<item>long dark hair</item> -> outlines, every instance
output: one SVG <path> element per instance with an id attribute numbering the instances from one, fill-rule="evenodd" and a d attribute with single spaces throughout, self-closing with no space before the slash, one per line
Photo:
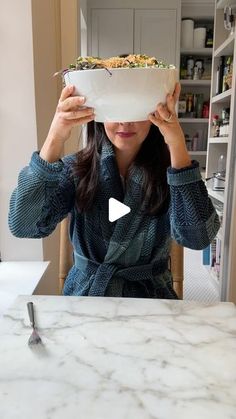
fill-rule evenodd
<path id="1" fill-rule="evenodd" d="M 167 178 L 166 174 L 167 168 L 170 164 L 170 156 L 168 148 L 161 133 L 158 128 L 152 124 L 146 138 L 142 144 L 133 164 L 143 168 L 144 177 L 142 187 L 144 199 L 146 203 L 147 213 L 151 215 L 155 215 L 161 213 L 167 209 L 169 202 L 169 188 L 167 182 Z M 77 153 L 77 160 L 74 169 L 75 173 L 79 180 L 76 192 L 76 205 L 79 212 L 83 212 L 89 209 L 93 204 L 97 190 L 99 177 L 99 163 L 103 139 L 107 138 L 103 124 L 92 121 L 87 124 L 87 142 L 86 147 Z"/>

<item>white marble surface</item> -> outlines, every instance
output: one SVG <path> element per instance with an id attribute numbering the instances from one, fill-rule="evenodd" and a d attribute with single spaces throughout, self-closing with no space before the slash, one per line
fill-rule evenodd
<path id="1" fill-rule="evenodd" d="M 32 294 L 41 278 L 49 265 L 48 261 L 8 261 L 0 263 L 0 318 L 2 315 L 13 302 L 18 295 L 27 294 Z"/>
<path id="2" fill-rule="evenodd" d="M 86 297 L 20 296 L 4 316 L 0 324 L 0 419 L 107 419 L 236 419 L 236 309 L 233 303 L 219 303 L 207 304 L 192 302 L 164 300 Z M 38 327 L 44 344 L 30 349 L 26 343 L 31 332 L 26 307 L 26 303 L 32 300 L 35 304 Z"/>

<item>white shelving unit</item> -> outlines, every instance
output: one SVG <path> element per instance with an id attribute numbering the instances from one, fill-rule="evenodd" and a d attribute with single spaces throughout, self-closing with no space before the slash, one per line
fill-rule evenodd
<path id="1" fill-rule="evenodd" d="M 189 123 L 193 124 L 192 123 L 196 124 L 196 123 L 200 124 L 204 123 L 202 124 L 207 124 L 209 123 L 209 119 L 207 118 L 179 118 L 179 122 L 182 123 Z"/>
<path id="2" fill-rule="evenodd" d="M 183 86 L 187 86 L 191 87 L 195 86 L 204 87 L 206 86 L 210 87 L 211 85 L 211 80 L 179 80 L 181 81 L 181 85 Z M 198 55 L 197 53 L 196 55 Z M 210 57 L 210 54 L 209 55 Z"/>
<path id="3" fill-rule="evenodd" d="M 204 118 L 188 117 L 186 114 L 186 117 L 180 117 L 179 120 L 182 126 L 184 133 L 191 139 L 197 132 L 202 139 L 201 143 L 196 151 L 190 150 L 190 155 L 199 162 L 201 170 L 203 176 L 205 176 L 206 160 L 206 156 L 208 132 L 209 118 Z M 214 9 L 212 3 L 205 4 L 205 10 L 197 3 L 192 3 L 182 1 L 182 18 L 193 18 L 195 25 L 200 24 L 204 26 L 209 26 L 209 24 L 213 25 L 214 17 Z M 204 73 L 203 78 L 199 80 L 180 79 L 181 87 L 181 94 L 186 94 L 190 93 L 197 94 L 202 93 L 204 96 L 204 101 L 208 101 L 210 97 L 211 82 L 210 75 L 208 79 L 204 79 Z M 188 49 L 180 47 L 180 53 L 181 59 L 184 57 L 191 56 L 195 59 L 199 58 L 210 61 L 213 53 L 213 48 L 197 48 Z"/>
<path id="4" fill-rule="evenodd" d="M 181 54 L 186 55 L 196 55 L 205 56 L 212 55 L 213 51 L 213 49 L 211 48 L 202 48 L 194 49 L 189 49 L 181 48 Z"/>
<path id="5" fill-rule="evenodd" d="M 217 171 L 217 163 L 221 154 L 226 155 L 226 171 L 225 188 L 224 192 L 212 191 L 212 185 L 208 185 L 208 194 L 215 200 L 223 204 L 222 221 L 222 225 L 217 237 L 221 242 L 221 255 L 219 277 L 217 281 L 220 296 L 222 301 L 235 301 L 235 297 L 232 296 L 232 281 L 235 282 L 235 271 L 232 275 L 232 270 L 229 265 L 236 258 L 236 238 L 232 237 L 230 228 L 235 216 L 236 207 L 232 204 L 236 186 L 235 171 L 236 133 L 236 100 L 235 96 L 236 80 L 236 42 L 235 27 L 233 34 L 224 28 L 224 7 L 230 5 L 236 5 L 236 0 L 215 0 L 214 33 L 214 44 L 213 53 L 211 94 L 210 105 L 208 145 L 207 152 L 206 177 L 209 178 Z M 217 78 L 216 77 L 217 69 L 219 62 L 221 56 L 229 56 L 233 55 L 233 66 L 232 87 L 224 92 L 215 96 Z M 228 137 L 212 137 L 212 130 L 211 123 L 213 115 L 217 114 L 221 115 L 221 112 L 224 107 L 230 108 L 229 133 Z"/>

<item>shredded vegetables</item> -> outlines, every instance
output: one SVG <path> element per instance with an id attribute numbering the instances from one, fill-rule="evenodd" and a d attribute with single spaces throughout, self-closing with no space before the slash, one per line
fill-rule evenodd
<path id="1" fill-rule="evenodd" d="M 75 64 L 70 64 L 69 68 L 60 71 L 54 74 L 64 74 L 69 71 L 77 70 L 100 69 L 104 68 L 107 70 L 113 68 L 138 68 L 142 67 L 147 68 L 165 68 L 169 69 L 171 68 L 175 68 L 175 66 L 170 64 L 170 66 L 162 61 L 158 61 L 155 57 L 150 57 L 146 55 L 136 54 L 138 55 L 130 54 L 131 55 L 116 56 L 104 59 L 96 57 L 88 56 L 84 57 L 80 56 L 77 59 Z"/>
<path id="2" fill-rule="evenodd" d="M 159 61 L 154 57 L 150 57 L 146 55 L 142 54 L 136 54 L 125 55 L 120 56 L 116 56 L 104 59 L 97 57 L 87 56 L 85 57 L 79 56 L 76 61 L 76 64 L 70 64 L 68 68 L 59 71 L 54 74 L 54 76 L 60 75 L 63 77 L 68 72 L 78 70 L 103 69 L 107 70 L 110 75 L 113 75 L 108 69 L 117 68 L 149 68 L 172 69 L 177 68 L 171 64 L 167 64 L 163 61 L 159 60 Z"/>

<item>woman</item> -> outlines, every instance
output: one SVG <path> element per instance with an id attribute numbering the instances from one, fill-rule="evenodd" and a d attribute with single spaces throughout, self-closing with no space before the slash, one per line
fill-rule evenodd
<path id="1" fill-rule="evenodd" d="M 200 175 L 198 163 L 190 160 L 185 144 L 185 139 L 175 112 L 175 105 L 180 93 L 180 85 L 177 84 L 173 95 L 168 95 L 166 105 L 159 104 L 156 110 L 147 121 L 128 123 L 94 123 L 94 109 L 84 107 L 85 99 L 79 96 L 72 97 L 74 86 L 68 86 L 63 89 L 47 138 L 40 152 L 33 153 L 29 167 L 24 168 L 19 176 L 18 186 L 13 193 L 10 202 L 9 225 L 12 233 L 18 237 L 39 238 L 49 235 L 63 218 L 70 214 L 70 236 L 74 250 L 74 264 L 67 277 L 63 291 L 64 295 L 113 296 L 158 298 L 178 298 L 174 290 L 168 263 L 171 237 L 184 246 L 196 249 L 206 248 L 218 231 L 219 221 Z M 76 154 L 60 159 L 65 141 L 69 138 L 72 126 L 87 124 L 88 139 L 86 148 Z M 112 197 L 122 202 L 131 208 L 131 212 L 113 223 L 108 221 L 108 200 Z"/>

